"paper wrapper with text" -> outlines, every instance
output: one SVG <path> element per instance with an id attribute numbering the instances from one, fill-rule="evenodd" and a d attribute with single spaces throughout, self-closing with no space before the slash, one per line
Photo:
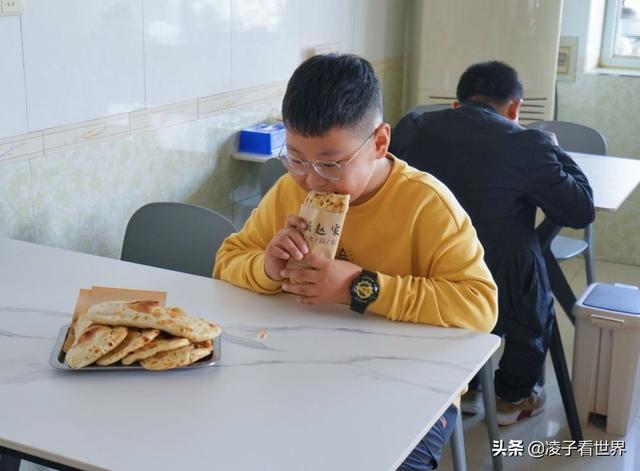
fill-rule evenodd
<path id="1" fill-rule="evenodd" d="M 300 208 L 299 215 L 307 221 L 307 229 L 303 232 L 303 236 L 311 252 L 322 254 L 331 259 L 335 257 L 346 214 L 348 209 L 350 196 L 331 193 L 323 193 L 310 191 Z M 298 262 L 291 260 L 287 263 L 287 268 L 305 267 L 304 262 Z"/>

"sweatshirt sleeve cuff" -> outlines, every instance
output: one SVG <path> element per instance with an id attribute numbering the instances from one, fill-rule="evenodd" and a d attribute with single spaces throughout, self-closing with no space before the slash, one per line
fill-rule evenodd
<path id="1" fill-rule="evenodd" d="M 253 259 L 252 263 L 254 264 L 252 272 L 254 273 L 255 279 L 255 283 L 266 293 L 273 293 L 277 292 L 281 290 L 282 282 L 280 281 L 275 281 L 268 277 L 265 271 L 264 264 L 264 253 L 263 253 Z"/>
<path id="2" fill-rule="evenodd" d="M 392 310 L 394 299 L 394 277 L 377 272 L 379 291 L 378 297 L 374 302 L 369 305 L 367 310 L 372 313 L 393 319 L 389 314 Z"/>

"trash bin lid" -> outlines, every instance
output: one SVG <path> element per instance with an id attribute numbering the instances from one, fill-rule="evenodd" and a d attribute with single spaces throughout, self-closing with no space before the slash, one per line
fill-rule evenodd
<path id="1" fill-rule="evenodd" d="M 605 284 L 596 284 L 581 304 L 589 307 L 614 311 L 640 316 L 640 290 L 636 287 Z"/>

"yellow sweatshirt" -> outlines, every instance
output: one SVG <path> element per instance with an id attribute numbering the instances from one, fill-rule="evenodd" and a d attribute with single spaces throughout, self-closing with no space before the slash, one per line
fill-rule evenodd
<path id="1" fill-rule="evenodd" d="M 448 189 L 434 177 L 411 167 L 389 154 L 388 158 L 393 159 L 393 168 L 387 180 L 374 196 L 364 203 L 349 208 L 341 235 L 337 256 L 370 271 L 377 272 L 380 289 L 378 299 L 368 306 L 368 311 L 393 320 L 491 331 L 497 319 L 497 288 L 483 259 L 484 252 L 469 218 Z M 282 227 L 287 215 L 297 215 L 306 194 L 287 174 L 281 178 L 265 196 L 240 231 L 227 238 L 217 253 L 213 277 L 259 293 L 271 294 L 281 291 L 281 282 L 272 281 L 264 271 L 264 255 L 266 246 Z"/>

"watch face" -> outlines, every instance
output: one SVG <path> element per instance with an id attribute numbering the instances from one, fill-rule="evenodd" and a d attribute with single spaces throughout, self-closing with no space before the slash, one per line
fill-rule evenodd
<path id="1" fill-rule="evenodd" d="M 374 280 L 367 278 L 362 278 L 357 281 L 354 287 L 353 296 L 362 302 L 368 302 L 374 299 L 377 294 L 378 287 Z"/>

